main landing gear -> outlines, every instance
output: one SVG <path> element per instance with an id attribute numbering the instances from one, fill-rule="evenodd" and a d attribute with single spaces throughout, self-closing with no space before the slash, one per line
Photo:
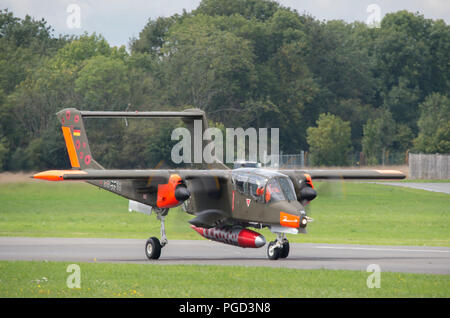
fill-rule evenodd
<path id="1" fill-rule="evenodd" d="M 275 241 L 270 242 L 267 248 L 267 255 L 270 260 L 276 260 L 280 258 L 286 258 L 289 254 L 289 243 L 284 233 L 277 233 L 277 237 Z"/>
<path id="2" fill-rule="evenodd" d="M 167 216 L 169 209 L 165 209 L 153 208 L 157 215 L 157 219 L 161 222 L 160 229 L 161 236 L 161 240 L 155 237 L 151 237 L 146 241 L 145 248 L 145 253 L 148 259 L 153 260 L 159 259 L 162 249 L 168 242 L 165 232 L 165 217 Z"/>

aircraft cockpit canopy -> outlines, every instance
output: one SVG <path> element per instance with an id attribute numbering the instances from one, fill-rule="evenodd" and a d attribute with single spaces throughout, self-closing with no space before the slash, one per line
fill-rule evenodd
<path id="1" fill-rule="evenodd" d="M 279 174 L 274 174 L 270 173 L 269 175 L 250 173 L 243 169 L 240 171 L 234 172 L 232 176 L 233 185 L 233 189 L 253 199 L 258 202 L 265 203 L 271 203 L 286 200 L 291 201 L 296 200 L 296 196 L 293 184 L 289 177 Z M 257 172 L 254 169 L 253 172 Z"/>

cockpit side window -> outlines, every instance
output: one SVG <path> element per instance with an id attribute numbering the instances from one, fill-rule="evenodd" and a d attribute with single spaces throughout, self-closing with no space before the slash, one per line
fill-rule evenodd
<path id="1" fill-rule="evenodd" d="M 232 179 L 233 181 L 233 188 L 241 193 L 245 193 L 246 191 L 246 186 L 248 177 L 247 176 L 237 175 L 233 175 Z"/>
<path id="2" fill-rule="evenodd" d="M 264 189 L 267 182 L 267 179 L 257 176 L 252 176 L 248 178 L 248 195 L 252 197 L 255 201 L 260 202 L 264 202 Z"/>
<path id="3" fill-rule="evenodd" d="M 245 195 L 245 196 L 253 198 L 256 202 L 264 202 L 264 189 L 267 183 L 267 179 L 261 176 L 249 175 L 233 174 L 232 177 L 233 190 L 237 191 Z"/>
<path id="4" fill-rule="evenodd" d="M 278 182 L 276 178 L 271 178 L 267 184 L 265 195 L 265 199 L 266 203 L 271 203 L 279 201 L 285 200 L 285 198 Z"/>

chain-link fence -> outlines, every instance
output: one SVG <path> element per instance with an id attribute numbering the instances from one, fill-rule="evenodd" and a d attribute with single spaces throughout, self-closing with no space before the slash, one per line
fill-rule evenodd
<path id="1" fill-rule="evenodd" d="M 401 151 L 384 151 L 378 155 L 370 158 L 366 157 L 363 152 L 354 152 L 348 155 L 348 166 L 361 167 L 374 165 L 381 166 L 386 166 L 403 165 L 408 164 L 408 151 L 405 152 Z M 301 151 L 297 154 L 290 154 L 270 155 L 266 157 L 266 162 L 269 162 L 264 166 L 268 167 L 288 169 L 295 169 L 313 166 L 313 164 L 310 159 L 310 153 L 306 151 Z"/>

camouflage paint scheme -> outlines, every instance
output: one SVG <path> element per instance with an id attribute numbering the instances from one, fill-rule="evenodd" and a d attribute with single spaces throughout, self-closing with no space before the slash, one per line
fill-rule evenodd
<path id="1" fill-rule="evenodd" d="M 205 113 L 197 108 L 178 112 L 130 112 L 80 111 L 70 107 L 57 113 L 58 118 L 61 123 L 70 161 L 73 170 L 58 170 L 44 171 L 33 176 L 35 178 L 53 181 L 82 180 L 131 200 L 153 207 L 159 215 L 167 215 L 169 208 L 182 205 L 185 212 L 197 216 L 189 222 L 196 227 L 224 229 L 239 228 L 245 229 L 249 227 L 257 228 L 268 227 L 277 235 L 278 241 L 271 242 L 280 249 L 288 242 L 283 233 L 306 233 L 305 228 L 310 219 L 306 216 L 304 206 L 316 196 L 311 179 L 401 179 L 405 177 L 401 172 L 392 170 L 275 170 L 256 168 L 248 168 L 230 169 L 218 160 L 211 164 L 201 164 L 199 169 L 183 169 L 117 170 L 105 169 L 92 157 L 83 121 L 87 117 L 102 118 L 106 117 L 147 118 L 181 118 L 193 135 L 194 120 L 202 120 L 203 130 L 208 127 Z M 275 201 L 270 199 L 268 183 L 286 186 L 281 190 L 283 199 Z M 269 246 L 268 253 L 270 259 L 269 250 L 274 248 Z M 204 148 L 205 141 L 201 141 Z"/>

